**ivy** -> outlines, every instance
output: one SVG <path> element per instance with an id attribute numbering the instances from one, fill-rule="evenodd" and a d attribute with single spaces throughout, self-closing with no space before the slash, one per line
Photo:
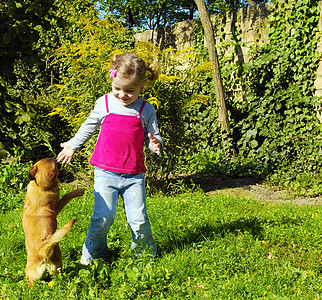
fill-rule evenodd
<path id="1" fill-rule="evenodd" d="M 317 138 L 320 133 L 321 125 L 316 117 L 315 106 L 318 100 L 314 96 L 315 88 L 314 83 L 316 76 L 315 72 L 319 62 L 319 56 L 316 50 L 318 41 L 321 35 L 317 34 L 318 29 L 319 9 L 318 2 L 305 0 L 296 2 L 290 1 L 283 2 L 274 0 L 268 30 L 269 40 L 263 47 L 254 47 L 249 64 L 244 64 L 243 84 L 248 87 L 248 93 L 243 107 L 247 113 L 247 117 L 241 120 L 237 125 L 240 137 L 238 141 L 241 158 L 250 159 L 266 167 L 281 176 L 281 170 L 286 173 L 293 172 L 292 177 L 296 177 L 299 172 L 305 173 L 307 169 L 307 161 L 317 165 L 321 164 L 320 159 L 311 161 L 311 156 L 315 154 L 318 159 L 321 145 Z M 298 171 L 294 172 L 294 165 Z"/>
<path id="2" fill-rule="evenodd" d="M 236 49 L 242 46 L 240 23 L 238 16 L 235 25 L 236 29 L 230 39 L 227 38 L 222 25 L 215 25 L 216 32 L 219 42 L 217 46 L 226 94 L 227 107 L 229 110 L 231 125 L 233 129 L 233 143 L 238 147 L 238 158 L 233 164 L 226 159 L 220 159 L 215 162 L 223 170 L 236 175 L 258 175 L 263 178 L 270 178 L 274 182 L 289 187 L 298 193 L 309 193 L 313 195 L 322 193 L 320 186 L 321 176 L 318 171 L 322 167 L 321 152 L 321 124 L 317 118 L 315 108 L 319 100 L 315 95 L 315 82 L 319 59 L 317 51 L 317 44 L 320 38 L 318 26 L 320 11 L 318 1 L 308 0 L 289 1 L 273 0 L 271 4 L 271 13 L 269 17 L 268 32 L 268 40 L 264 44 L 256 43 L 249 53 L 249 61 L 245 63 L 238 61 Z M 220 133 L 214 127 L 208 136 L 213 142 L 209 150 L 214 153 L 222 148 L 219 137 L 213 138 Z M 196 30 L 197 51 L 202 48 L 201 44 L 200 31 Z M 195 128 L 210 128 L 210 123 L 203 121 Z M 213 101 L 211 109 L 207 109 L 210 116 L 216 108 Z M 212 94 L 212 86 L 208 84 L 208 93 Z M 200 142 L 200 151 L 205 150 Z M 211 117 L 207 122 L 214 122 Z M 301 185 L 297 183 L 303 181 Z"/>

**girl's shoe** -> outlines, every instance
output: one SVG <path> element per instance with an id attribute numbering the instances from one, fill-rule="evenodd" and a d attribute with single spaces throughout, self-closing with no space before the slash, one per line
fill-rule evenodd
<path id="1" fill-rule="evenodd" d="M 81 257 L 80 264 L 87 266 L 87 265 L 91 264 L 91 260 L 88 260 L 83 257 Z"/>

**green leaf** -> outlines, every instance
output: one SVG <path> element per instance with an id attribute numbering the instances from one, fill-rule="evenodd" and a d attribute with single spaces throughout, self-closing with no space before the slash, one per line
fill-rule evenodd
<path id="1" fill-rule="evenodd" d="M 257 130 L 255 129 L 251 129 L 253 130 L 248 130 L 246 133 L 246 138 L 249 139 L 252 137 L 255 137 L 257 133 Z"/>
<path id="2" fill-rule="evenodd" d="M 257 147 L 258 146 L 258 142 L 256 140 L 252 140 L 250 143 L 250 145 L 253 149 Z"/>
<path id="3" fill-rule="evenodd" d="M 15 124 L 16 122 L 19 126 L 20 125 L 25 122 L 29 122 L 30 120 L 30 116 L 27 114 L 23 114 L 19 116 L 18 116 L 15 121 Z"/>

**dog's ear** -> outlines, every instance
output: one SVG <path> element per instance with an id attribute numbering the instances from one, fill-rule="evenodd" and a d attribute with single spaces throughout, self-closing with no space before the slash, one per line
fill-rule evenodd
<path id="1" fill-rule="evenodd" d="M 29 180 L 32 181 L 30 180 L 35 180 L 35 176 L 37 172 L 37 166 L 33 166 L 28 173 Z"/>

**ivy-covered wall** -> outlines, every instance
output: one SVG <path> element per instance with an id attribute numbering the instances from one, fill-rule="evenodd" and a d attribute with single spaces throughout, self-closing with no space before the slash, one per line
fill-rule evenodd
<path id="1" fill-rule="evenodd" d="M 241 63 L 248 62 L 248 54 L 252 46 L 256 43 L 264 43 L 268 37 L 267 33 L 268 17 L 271 13 L 272 3 L 267 3 L 228 12 L 224 15 L 216 16 L 211 17 L 214 26 L 216 38 L 216 42 L 220 44 L 230 40 L 238 33 L 241 41 L 235 48 L 238 59 Z M 162 49 L 168 48 L 183 49 L 194 46 L 191 39 L 196 22 L 192 20 L 178 23 L 170 27 L 162 28 L 152 31 L 152 30 L 136 34 L 136 39 L 142 41 L 146 41 L 155 43 Z M 321 56 L 320 65 L 316 71 L 317 78 L 315 82 L 316 96 L 322 97 L 322 58 Z M 322 107 L 316 107 L 318 119 L 322 122 Z M 320 17 L 318 34 L 322 34 L 322 10 L 321 8 Z M 322 53 L 322 39 L 321 39 L 316 50 Z M 322 1 L 319 1 L 319 6 L 322 7 Z M 237 91 L 232 91 L 236 94 Z"/>
<path id="2" fill-rule="evenodd" d="M 315 82 L 316 92 L 316 96 L 317 96 L 322 98 L 322 56 L 320 56 L 320 61 L 319 66 L 316 73 L 317 73 L 316 81 Z M 322 1 L 319 2 L 320 9 L 319 28 L 319 32 L 321 35 L 322 31 Z M 317 107 L 317 116 L 322 124 L 322 106 L 319 107 Z M 322 39 L 321 37 L 317 47 L 317 51 L 320 53 L 322 53 Z"/>
<path id="3" fill-rule="evenodd" d="M 266 32 L 267 28 L 267 18 L 270 13 L 271 3 L 267 3 L 251 7 L 227 12 L 224 16 L 222 14 L 218 16 L 211 16 L 215 31 L 217 42 L 220 42 L 220 37 L 224 35 L 228 39 L 233 35 L 236 30 L 237 21 L 240 25 L 242 42 L 244 43 L 239 54 L 245 62 L 247 59 L 247 55 L 251 45 L 258 41 L 265 41 L 267 38 Z M 155 30 L 151 30 L 136 34 L 136 39 L 155 43 L 162 49 L 168 48 L 183 49 L 193 46 L 193 41 L 191 40 L 195 24 L 194 20 L 180 22 L 169 27 L 160 28 Z"/>

